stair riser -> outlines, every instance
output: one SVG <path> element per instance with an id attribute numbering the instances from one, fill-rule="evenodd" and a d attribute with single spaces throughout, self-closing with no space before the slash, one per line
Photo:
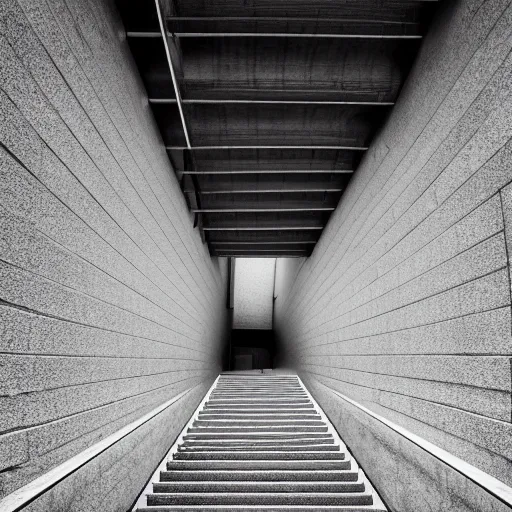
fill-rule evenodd
<path id="1" fill-rule="evenodd" d="M 319 433 L 328 431 L 328 427 L 304 426 L 296 426 L 292 427 L 286 426 L 275 426 L 271 427 L 267 426 L 262 426 L 258 428 L 254 427 L 195 427 L 188 429 L 190 434 L 198 433 L 196 434 L 208 432 L 211 433 L 239 433 L 237 434 L 246 433 L 271 432 L 298 432 L 302 433 L 309 432 L 315 432 Z"/>
<path id="2" fill-rule="evenodd" d="M 241 436 L 238 438 L 226 439 L 218 438 L 214 436 L 205 437 L 198 439 L 191 437 L 184 438 L 184 444 L 198 444 L 196 443 L 208 444 L 212 443 L 216 445 L 232 444 L 234 445 L 259 444 L 266 443 L 270 445 L 275 445 L 279 446 L 282 444 L 296 445 L 307 444 L 321 444 L 323 443 L 330 444 L 334 443 L 334 437 L 327 433 L 325 434 L 316 434 L 316 438 L 313 434 L 306 434 L 295 437 L 292 435 L 286 434 L 276 435 L 271 438 L 267 438 L 257 439 L 256 436 L 251 437 L 247 436 Z"/>
<path id="3" fill-rule="evenodd" d="M 184 447 L 195 448 L 209 446 L 219 448 L 223 447 L 227 450 L 231 447 L 235 448 L 252 447 L 256 448 L 261 447 L 278 448 L 282 446 L 286 446 L 291 448 L 296 447 L 305 447 L 314 446 L 335 448 L 334 439 L 318 440 L 310 439 L 312 440 L 300 441 L 295 440 L 281 441 L 249 441 L 247 440 L 230 442 L 226 441 L 213 440 L 207 441 L 203 440 L 199 441 L 187 441 L 180 445 Z"/>
<path id="4" fill-rule="evenodd" d="M 153 492 L 158 493 L 235 493 L 277 493 L 320 493 L 324 492 L 331 493 L 349 493 L 364 492 L 365 488 L 364 483 L 360 482 L 349 483 L 341 482 L 335 483 L 331 482 L 327 483 L 300 482 L 296 483 L 261 483 L 257 484 L 243 483 L 227 483 L 223 482 L 219 483 L 188 483 L 180 482 L 175 484 L 171 483 L 159 483 L 153 484 Z"/>
<path id="5" fill-rule="evenodd" d="M 253 460 L 179 460 L 167 462 L 167 470 L 251 470 L 296 470 L 307 471 L 330 470 L 347 470 L 351 469 L 351 465 L 350 461 L 337 460 L 333 461 L 328 460 L 316 461 L 288 460 L 267 460 L 263 461 Z"/>
<path id="6" fill-rule="evenodd" d="M 256 426 L 255 427 L 267 426 L 271 427 L 282 426 L 322 426 L 325 424 L 321 421 L 315 420 L 308 421 L 308 420 L 247 420 L 240 421 L 230 420 L 200 420 L 193 423 L 193 427 L 222 427 L 226 426 L 235 427 L 237 426 L 242 427 Z"/>
<path id="7" fill-rule="evenodd" d="M 162 506 L 146 508 L 147 507 L 139 508 L 137 512 L 209 512 L 266 512 L 355 512 L 377 512 L 375 508 L 371 505 L 352 506 L 331 506 L 327 507 L 310 505 L 308 506 L 281 506 L 277 507 L 272 510 L 267 506 L 253 506 L 247 505 L 238 507 L 238 506 L 229 505 L 225 506 L 221 505 L 206 505 L 190 506 L 184 505 L 180 506 L 176 505 L 174 506 Z M 379 508 L 378 511 L 383 510 Z"/>
<path id="8" fill-rule="evenodd" d="M 358 480 L 358 473 L 355 471 L 343 470 L 345 471 L 274 471 L 206 471 L 200 470 L 198 471 L 163 471 L 160 473 L 161 481 L 246 481 L 250 482 L 255 481 L 304 481 L 308 482 L 315 481 L 350 481 L 354 482 Z"/>
<path id="9" fill-rule="evenodd" d="M 202 446 L 186 445 L 179 448 L 178 452 L 200 452 L 223 451 L 267 451 L 274 449 L 278 449 L 281 451 L 299 452 L 306 451 L 328 451 L 339 452 L 340 450 L 339 446 L 329 445 L 322 446 L 320 445 L 299 446 L 295 445 L 288 446 L 284 445 L 264 446 L 251 445 L 225 446 L 206 445 Z"/>
<path id="10" fill-rule="evenodd" d="M 277 460 L 293 460 L 297 461 L 314 460 L 344 460 L 346 455 L 342 452 L 256 452 L 240 452 L 235 451 L 231 452 L 176 452 L 172 460 L 264 460 L 268 461 Z"/>
<path id="11" fill-rule="evenodd" d="M 372 495 L 358 494 L 353 495 L 347 494 L 339 494 L 335 496 L 329 495 L 309 495 L 305 494 L 297 495 L 281 495 L 269 493 L 267 494 L 262 493 L 253 495 L 245 495 L 241 494 L 237 495 L 229 494 L 209 495 L 205 494 L 201 495 L 181 494 L 172 495 L 164 494 L 153 494 L 148 496 L 148 505 L 209 505 L 213 504 L 230 505 L 291 505 L 320 505 L 324 506 L 329 505 L 372 505 Z"/>
<path id="12" fill-rule="evenodd" d="M 217 434 L 219 433 L 211 434 L 206 433 L 200 434 L 188 434 L 184 436 L 183 440 L 216 440 L 220 442 L 228 440 L 247 440 L 251 442 L 255 440 L 287 441 L 313 439 L 333 439 L 331 435 L 327 433 L 307 433 L 271 433 L 265 434 L 261 433 L 249 434 Z"/>
<path id="13" fill-rule="evenodd" d="M 238 411 L 253 410 L 258 410 L 262 409 L 271 411 L 286 410 L 292 409 L 293 410 L 301 409 L 310 410 L 314 410 L 314 407 L 312 403 L 298 404 L 278 404 L 274 403 L 268 404 L 259 404 L 255 403 L 251 404 L 231 404 L 226 405 L 206 403 L 203 411 L 212 410 L 220 410 L 218 409 L 227 410 L 234 410 Z"/>
<path id="14" fill-rule="evenodd" d="M 305 420 L 310 421 L 314 420 L 319 421 L 322 419 L 319 415 L 311 414 L 274 414 L 276 415 L 268 414 L 253 415 L 229 414 L 214 414 L 204 413 L 199 415 L 200 420 L 235 420 L 251 421 L 274 420 Z"/>

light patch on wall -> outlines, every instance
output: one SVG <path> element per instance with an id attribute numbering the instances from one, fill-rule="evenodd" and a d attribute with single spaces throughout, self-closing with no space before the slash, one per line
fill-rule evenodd
<path id="1" fill-rule="evenodd" d="M 237 258 L 235 266 L 234 301 L 234 308 L 233 329 L 272 329 L 274 279 L 275 271 L 275 258 Z"/>

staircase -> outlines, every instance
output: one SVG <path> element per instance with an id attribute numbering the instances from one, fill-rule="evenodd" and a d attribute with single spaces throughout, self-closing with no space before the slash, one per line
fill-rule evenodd
<path id="1" fill-rule="evenodd" d="M 245 511 L 293 511 L 304 510 L 327 511 L 386 511 L 377 494 L 319 407 L 307 391 L 298 377 L 293 375 L 229 372 L 220 376 L 174 445 L 136 505 L 139 512 L 162 511 Z"/>

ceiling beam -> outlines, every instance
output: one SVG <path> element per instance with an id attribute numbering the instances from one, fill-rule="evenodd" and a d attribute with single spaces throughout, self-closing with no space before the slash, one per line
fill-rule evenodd
<path id="1" fill-rule="evenodd" d="M 307 193 L 311 192 L 318 193 L 333 193 L 340 192 L 344 189 L 339 188 L 325 189 L 306 189 L 270 189 L 260 190 L 256 189 L 252 190 L 217 190 L 219 191 L 211 190 L 203 190 L 199 191 L 199 195 L 227 194 L 249 194 L 286 193 Z M 196 193 L 196 190 L 184 190 L 184 193 Z"/>
<path id="2" fill-rule="evenodd" d="M 167 61 L 172 79 L 172 81 L 181 120 L 182 126 L 186 140 L 187 148 L 191 149 L 191 145 L 188 131 L 181 102 L 181 97 L 175 72 L 173 63 L 172 62 L 170 50 L 167 38 L 169 37 L 168 33 L 165 28 L 160 6 L 159 0 L 155 0 L 155 4 L 160 28 L 159 36 L 162 38 L 166 55 Z"/>
<path id="3" fill-rule="evenodd" d="M 203 32 L 199 33 L 189 32 L 167 32 L 168 37 L 174 36 L 180 38 L 196 38 L 229 37 L 237 38 L 248 37 L 271 38 L 271 37 L 280 38 L 312 38 L 341 39 L 375 39 L 377 40 L 388 39 L 397 40 L 395 39 L 413 40 L 422 39 L 423 35 L 414 35 L 392 34 L 388 35 L 378 34 L 347 34 L 311 33 L 295 33 L 249 32 Z M 125 34 L 130 38 L 155 38 L 160 36 L 160 32 L 129 31 Z"/>
<path id="4" fill-rule="evenodd" d="M 206 151 L 223 150 L 257 150 L 276 149 L 299 150 L 305 149 L 306 150 L 339 150 L 360 151 L 364 151 L 368 150 L 368 147 L 362 146 L 354 146 L 312 145 L 300 145 L 298 146 L 292 145 L 219 145 L 217 146 L 196 146 L 192 147 L 184 146 L 166 146 L 166 149 L 172 151 L 185 151 L 183 150 L 199 151 L 208 150 Z"/>
<path id="5" fill-rule="evenodd" d="M 293 231 L 316 230 L 322 230 L 325 228 L 322 226 L 289 226 L 277 227 L 272 227 L 204 227 L 203 230 L 206 231 Z"/>
<path id="6" fill-rule="evenodd" d="M 235 252 L 245 252 L 243 253 L 252 252 L 291 252 L 296 253 L 309 252 L 309 250 L 307 249 L 227 249 L 224 251 Z M 217 250 L 222 252 L 222 249 Z"/>
<path id="7" fill-rule="evenodd" d="M 191 211 L 194 213 L 269 213 L 292 212 L 299 212 L 322 211 L 334 211 L 336 207 L 320 207 L 316 208 L 312 207 L 313 208 L 242 208 L 220 209 L 192 209 Z"/>
<path id="8" fill-rule="evenodd" d="M 312 17 L 272 16 L 187 16 L 170 16 L 166 17 L 167 21 L 247 21 L 251 22 L 258 21 L 269 22 L 267 21 L 300 22 L 309 22 L 313 21 L 318 22 L 343 23 L 361 23 L 361 19 L 323 17 Z M 414 21 L 398 21 L 371 19 L 365 19 L 363 23 L 382 25 L 380 24 L 397 25 L 417 25 L 418 23 Z M 438 0 L 429 0 L 433 2 Z"/>
<path id="9" fill-rule="evenodd" d="M 286 33 L 258 32 L 203 32 L 199 33 L 189 32 L 176 32 L 172 34 L 179 38 L 203 38 L 224 37 L 241 38 L 245 37 L 268 38 L 306 38 L 311 39 L 315 38 L 336 39 L 358 39 L 395 40 L 399 39 L 406 40 L 415 40 L 422 39 L 423 35 L 413 35 L 393 34 L 389 35 L 377 34 L 340 34 L 318 33 Z"/>
<path id="10" fill-rule="evenodd" d="M 288 253 L 280 254 L 273 253 L 271 252 L 267 254 L 263 255 L 251 253 L 242 253 L 240 254 L 228 252 L 223 252 L 219 253 L 218 251 L 214 251 L 213 257 L 219 257 L 252 258 L 250 259 L 259 258 L 296 258 L 307 257 L 308 253 L 293 255 Z"/>
<path id="11" fill-rule="evenodd" d="M 182 104 L 279 104 L 318 105 L 343 105 L 376 106 L 393 106 L 395 102 L 380 102 L 358 101 L 309 100 L 268 100 L 234 99 L 181 99 Z M 178 100 L 171 98 L 149 98 L 149 102 L 152 104 L 176 104 Z"/>
<path id="12" fill-rule="evenodd" d="M 313 245 L 317 243 L 316 241 L 260 241 L 254 240 L 256 241 L 210 241 L 209 244 L 212 245 L 299 245 L 297 244 L 304 245 L 309 244 Z"/>
<path id="13" fill-rule="evenodd" d="M 341 169 L 325 170 L 297 170 L 277 169 L 275 170 L 251 170 L 237 171 L 239 170 L 231 171 L 183 171 L 182 174 L 187 175 L 192 175 L 196 174 L 201 175 L 227 175 L 234 174 L 232 175 L 245 174 L 316 174 L 314 173 L 323 174 L 351 174 L 355 171 L 346 169 L 346 170 Z"/>

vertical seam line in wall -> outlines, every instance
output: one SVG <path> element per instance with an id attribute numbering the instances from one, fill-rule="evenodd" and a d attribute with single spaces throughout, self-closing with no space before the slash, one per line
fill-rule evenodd
<path id="1" fill-rule="evenodd" d="M 502 192 L 503 189 L 499 189 L 499 194 L 500 204 L 502 217 L 504 237 L 505 237 L 505 249 L 507 261 L 508 275 L 509 288 L 510 306 L 512 311 L 512 287 L 511 274 L 510 276 L 512 270 L 510 264 L 510 257 L 508 247 L 508 236 L 512 237 L 512 233 L 508 233 L 507 230 L 504 208 Z M 512 321 L 511 323 L 511 335 L 512 333 Z"/>
<path id="2" fill-rule="evenodd" d="M 507 271 L 509 286 L 509 293 L 510 301 L 509 308 L 512 314 L 512 287 L 511 274 L 512 270 L 510 264 L 510 257 L 508 247 L 508 242 L 507 235 L 512 237 L 512 233 L 507 233 L 502 191 L 504 189 L 500 189 L 499 194 L 501 210 L 503 224 L 503 228 L 505 239 L 505 249 L 507 260 L 507 265 L 508 273 Z M 512 424 L 512 358 L 510 358 L 510 379 L 511 383 L 510 396 L 510 404 L 511 410 L 510 417 L 510 421 Z M 512 336 L 512 322 L 511 320 L 510 330 Z"/>

